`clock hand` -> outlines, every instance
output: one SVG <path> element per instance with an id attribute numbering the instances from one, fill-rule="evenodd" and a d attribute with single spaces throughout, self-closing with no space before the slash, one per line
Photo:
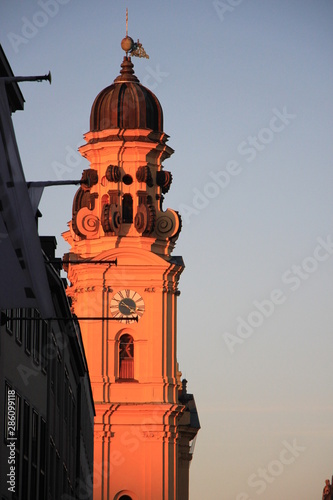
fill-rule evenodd
<path id="1" fill-rule="evenodd" d="M 129 305 L 124 302 L 120 302 L 119 306 L 125 306 L 131 313 L 135 312 L 135 309 L 131 308 Z"/>
<path id="2" fill-rule="evenodd" d="M 121 306 L 125 306 L 126 308 L 130 310 L 130 306 L 129 306 L 124 302 L 120 302 L 119 304 L 119 308 Z"/>

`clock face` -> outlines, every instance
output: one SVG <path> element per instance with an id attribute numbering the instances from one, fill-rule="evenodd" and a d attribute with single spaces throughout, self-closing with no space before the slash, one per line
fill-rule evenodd
<path id="1" fill-rule="evenodd" d="M 122 322 L 129 323 L 134 322 L 136 317 L 141 318 L 143 314 L 145 309 L 145 305 L 143 299 L 138 292 L 128 289 L 124 289 L 116 293 L 111 300 L 110 311 L 111 309 L 111 316 L 118 319 Z"/>

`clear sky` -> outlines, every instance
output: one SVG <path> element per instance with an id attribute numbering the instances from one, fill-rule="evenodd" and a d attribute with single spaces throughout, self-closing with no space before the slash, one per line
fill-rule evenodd
<path id="1" fill-rule="evenodd" d="M 27 180 L 78 179 L 88 164 L 75 153 L 89 127 L 90 108 L 96 95 L 118 75 L 123 53 L 119 44 L 125 33 L 125 8 L 129 7 L 129 35 L 140 39 L 151 59 L 134 59 L 136 76 L 157 95 L 163 107 L 166 132 L 176 153 L 164 164 L 173 173 L 173 183 L 164 204 L 182 212 L 184 225 L 174 253 L 183 256 L 186 266 L 180 284 L 178 331 L 178 356 L 181 369 L 196 400 L 202 428 L 199 433 L 191 469 L 191 500 L 320 499 L 325 479 L 333 474 L 333 266 L 333 168 L 332 164 L 333 4 L 331 0 L 134 1 L 42 0 L 2 0 L 0 10 L 1 42 L 16 75 L 40 75 L 52 71 L 53 82 L 20 84 L 26 100 L 25 111 L 14 114 L 14 125 Z M 75 187 L 47 188 L 42 198 L 40 233 L 57 235 L 59 257 L 67 250 L 60 234 L 67 229 Z"/>

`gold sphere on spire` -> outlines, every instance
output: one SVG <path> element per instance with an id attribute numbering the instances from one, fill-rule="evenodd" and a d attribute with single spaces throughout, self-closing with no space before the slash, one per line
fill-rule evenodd
<path id="1" fill-rule="evenodd" d="M 134 45 L 134 41 L 131 37 L 127 36 L 126 37 L 122 39 L 121 44 L 122 49 L 127 53 L 131 51 L 133 49 Z"/>

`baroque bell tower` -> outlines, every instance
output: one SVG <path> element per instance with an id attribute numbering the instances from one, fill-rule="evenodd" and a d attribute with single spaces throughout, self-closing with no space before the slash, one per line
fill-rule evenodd
<path id="1" fill-rule="evenodd" d="M 183 258 L 170 256 L 181 229 L 181 219 L 176 211 L 162 208 L 164 195 L 168 192 L 172 179 L 171 173 L 163 169 L 163 162 L 174 152 L 167 144 L 168 137 L 163 130 L 163 115 L 161 106 L 155 95 L 141 84 L 135 75 L 131 56 L 145 54 L 141 44 L 126 36 L 121 43 L 126 54 L 121 65 L 120 74 L 111 85 L 100 92 L 92 105 L 89 132 L 85 134 L 85 143 L 79 151 L 90 163 L 90 168 L 83 172 L 81 185 L 74 198 L 72 216 L 68 231 L 63 235 L 70 246 L 66 267 L 70 283 L 67 292 L 72 302 L 73 311 L 79 319 L 90 375 L 96 412 L 94 438 L 94 500 L 184 500 L 188 499 L 189 469 L 194 439 L 200 427 L 194 399 L 186 390 L 186 381 L 181 382 L 177 359 L 177 312 L 178 282 L 184 267 Z"/>

